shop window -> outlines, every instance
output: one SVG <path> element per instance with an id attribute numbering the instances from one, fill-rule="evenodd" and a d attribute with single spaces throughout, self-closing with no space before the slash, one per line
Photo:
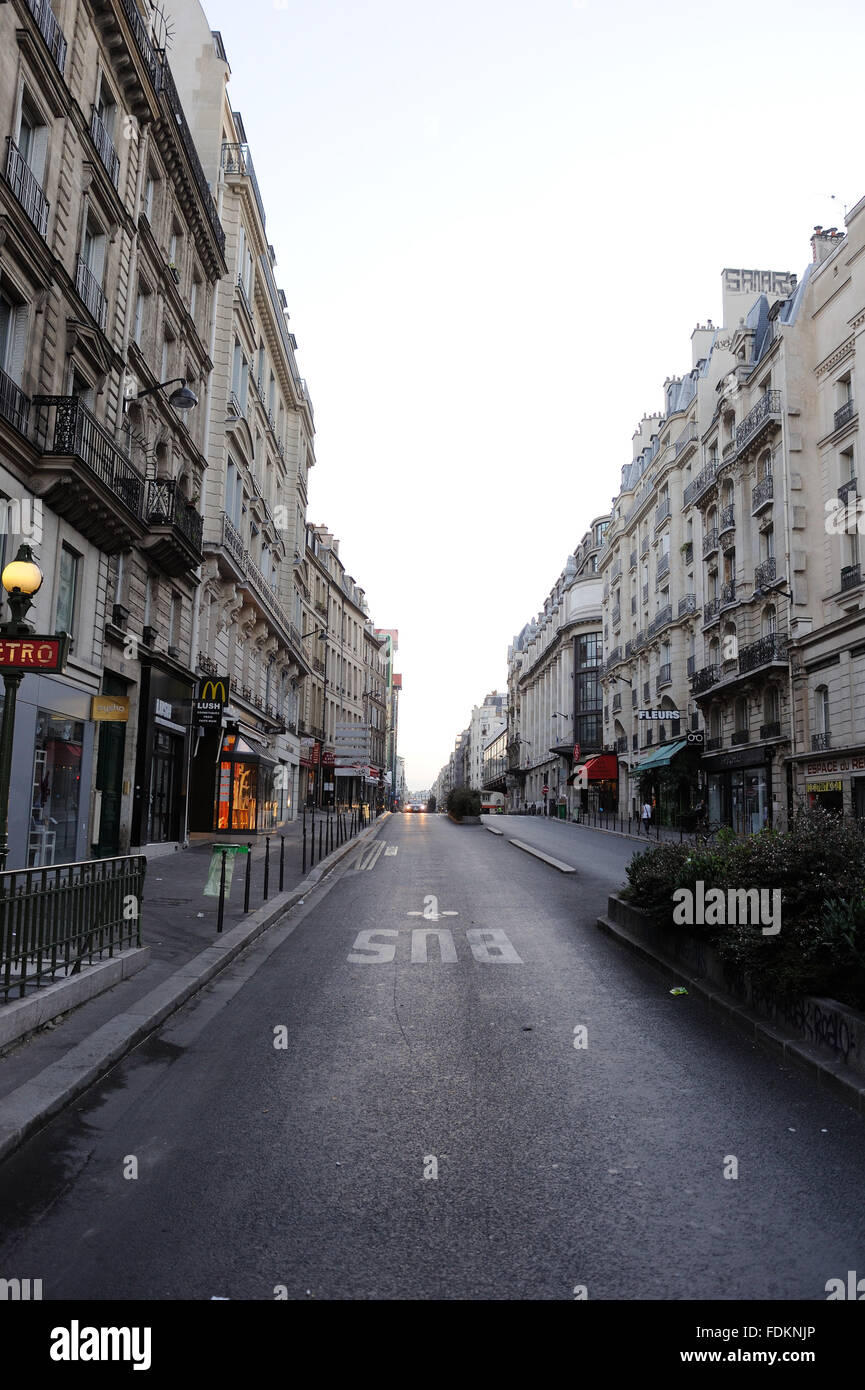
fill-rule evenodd
<path id="1" fill-rule="evenodd" d="M 37 715 L 28 853 L 28 868 L 75 861 L 79 821 L 81 765 L 84 725 L 59 713 L 39 709 Z"/>

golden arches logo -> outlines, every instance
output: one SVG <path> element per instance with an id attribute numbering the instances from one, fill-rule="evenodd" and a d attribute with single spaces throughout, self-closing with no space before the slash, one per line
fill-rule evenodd
<path id="1" fill-rule="evenodd" d="M 205 682 L 201 688 L 200 699 L 203 701 L 215 701 L 225 704 L 227 700 L 226 682 L 223 680 L 211 680 Z"/>

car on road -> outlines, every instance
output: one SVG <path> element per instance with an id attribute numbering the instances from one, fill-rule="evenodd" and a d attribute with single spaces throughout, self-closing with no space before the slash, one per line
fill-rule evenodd
<path id="1" fill-rule="evenodd" d="M 407 804 L 404 809 L 408 812 L 423 813 L 426 811 L 426 806 L 418 802 Z"/>

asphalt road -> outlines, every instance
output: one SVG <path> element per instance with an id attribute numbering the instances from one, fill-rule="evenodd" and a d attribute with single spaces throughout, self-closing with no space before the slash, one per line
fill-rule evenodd
<path id="1" fill-rule="evenodd" d="M 324 889 L 273 930 L 160 1032 L 0 1168 L 0 1276 L 42 1278 L 45 1299 L 272 1299 L 283 1285 L 290 1299 L 571 1299 L 580 1284 L 592 1299 L 825 1299 L 825 1281 L 865 1267 L 863 1120 L 726 1027 L 693 996 L 671 997 L 670 981 L 598 931 L 594 921 L 635 846 L 590 830 L 499 818 L 504 837 L 428 815 L 393 817 Z M 565 876 L 509 845 L 514 833 L 573 863 L 579 872 Z"/>

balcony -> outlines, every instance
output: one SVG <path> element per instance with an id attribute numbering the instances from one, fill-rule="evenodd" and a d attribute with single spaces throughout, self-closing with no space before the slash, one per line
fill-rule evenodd
<path id="1" fill-rule="evenodd" d="M 671 668 L 671 663 L 665 663 L 660 666 L 656 679 L 656 693 L 660 691 L 663 687 L 672 683 Z"/>
<path id="2" fill-rule="evenodd" d="M 611 620 L 614 627 L 620 626 L 621 620 L 621 609 L 620 605 L 615 605 L 612 610 Z"/>
<path id="3" fill-rule="evenodd" d="M 106 553 L 116 553 L 140 541 L 146 529 L 143 513 L 144 479 L 131 462 L 120 444 L 76 396 L 68 397 L 35 397 L 33 403 L 38 412 L 36 435 L 43 453 L 36 467 L 41 484 L 39 491 L 43 501 Z"/>
<path id="4" fill-rule="evenodd" d="M 15 142 L 7 136 L 7 155 L 4 174 L 7 183 L 29 219 L 43 238 L 47 235 L 49 204 L 40 186 Z"/>
<path id="5" fill-rule="evenodd" d="M 736 603 L 736 584 L 735 580 L 729 580 L 721 587 L 720 602 L 720 609 L 722 610 Z"/>
<path id="6" fill-rule="evenodd" d="M 776 557 L 770 556 L 755 568 L 754 577 L 754 584 L 755 592 L 765 589 L 776 580 Z"/>
<path id="7" fill-rule="evenodd" d="M 665 552 L 659 558 L 657 566 L 657 579 L 660 580 L 669 573 L 670 567 L 670 559 L 669 552 Z"/>
<path id="8" fill-rule="evenodd" d="M 691 692 L 695 696 L 709 689 L 719 682 L 720 677 L 719 666 L 715 664 L 711 664 L 696 671 L 691 679 Z"/>
<path id="9" fill-rule="evenodd" d="M 239 144 L 224 142 L 222 146 L 222 167 L 227 175 L 248 177 L 254 194 L 263 227 L 265 223 L 265 211 L 250 151 L 248 144 Z"/>
<path id="10" fill-rule="evenodd" d="M 616 646 L 612 650 L 609 655 L 606 665 L 607 672 L 608 671 L 622 660 L 622 651 L 620 646 Z"/>
<path id="11" fill-rule="evenodd" d="M 640 651 L 645 644 L 647 639 L 646 630 L 641 630 L 633 637 L 632 652 L 635 654 Z"/>
<path id="12" fill-rule="evenodd" d="M 120 160 L 109 131 L 99 115 L 95 104 L 91 109 L 90 135 L 98 155 L 116 189 L 119 185 Z"/>
<path id="13" fill-rule="evenodd" d="M 764 394 L 737 428 L 735 439 L 737 451 L 752 447 L 772 424 L 780 424 L 781 410 L 781 393 L 777 390 L 770 390 Z"/>
<path id="14" fill-rule="evenodd" d="M 219 675 L 219 669 L 218 664 L 204 653 L 199 651 L 197 662 L 197 668 L 203 674 L 215 677 Z"/>
<path id="15" fill-rule="evenodd" d="M 703 619 L 705 625 L 718 620 L 720 611 L 720 598 L 716 595 L 704 605 L 703 612 Z"/>
<path id="16" fill-rule="evenodd" d="M 615 584 L 616 580 L 622 576 L 622 562 L 618 560 L 614 564 L 610 575 L 611 583 Z"/>
<path id="17" fill-rule="evenodd" d="M 696 601 L 695 594 L 689 593 L 682 597 L 678 603 L 678 617 L 682 617 L 696 612 Z"/>
<path id="18" fill-rule="evenodd" d="M 772 633 L 738 650 L 738 669 L 741 676 L 761 667 L 776 662 L 787 663 L 787 639 L 776 633 Z"/>
<path id="19" fill-rule="evenodd" d="M 721 512 L 718 532 L 719 536 L 735 527 L 735 505 L 731 503 L 723 508 Z"/>
<path id="20" fill-rule="evenodd" d="M 713 528 L 703 536 L 702 550 L 703 560 L 717 552 L 718 548 L 719 536 L 717 528 Z"/>
<path id="21" fill-rule="evenodd" d="M 736 745 L 745 744 L 749 742 L 750 734 L 748 729 L 735 729 L 731 736 L 731 744 Z"/>
<path id="22" fill-rule="evenodd" d="M 842 504 L 846 506 L 850 500 L 851 496 L 855 499 L 857 495 L 857 478 L 852 478 L 840 486 L 837 493 L 838 499 Z"/>
<path id="23" fill-rule="evenodd" d="M 175 480 L 157 479 L 148 481 L 145 504 L 145 515 L 149 530 L 142 542 L 142 547 L 156 563 L 169 574 L 178 576 L 196 569 L 203 559 L 202 539 L 203 529 L 203 518 L 192 503 L 182 496 Z"/>
<path id="24" fill-rule="evenodd" d="M 622 735 L 617 738 L 616 745 L 616 751 L 620 754 L 627 753 L 628 749 L 628 739 L 627 735 Z"/>
<path id="25" fill-rule="evenodd" d="M 723 748 L 723 736 L 711 736 L 706 739 L 706 747 L 707 751 L 714 751 Z"/>
<path id="26" fill-rule="evenodd" d="M 101 330 L 105 332 L 107 317 L 107 300 L 101 286 L 83 259 L 79 256 L 77 263 L 76 280 L 76 289 L 81 299 Z"/>
<path id="27" fill-rule="evenodd" d="M 20 433 L 26 435 L 28 429 L 30 410 L 30 401 L 13 380 L 4 372 L 0 371 L 0 415 Z"/>
<path id="28" fill-rule="evenodd" d="M 671 504 L 669 498 L 665 498 L 656 509 L 654 521 L 655 531 L 657 532 L 664 523 L 671 515 Z"/>
<path id="29" fill-rule="evenodd" d="M 640 554 L 641 558 L 645 557 L 648 553 L 650 548 L 650 540 L 648 534 L 643 539 L 640 550 Z"/>
<path id="30" fill-rule="evenodd" d="M 245 573 L 248 556 L 241 536 L 227 516 L 223 515 L 222 520 L 222 526 L 221 545 L 235 563 L 241 574 Z"/>
<path id="31" fill-rule="evenodd" d="M 716 484 L 717 462 L 712 460 L 685 489 L 683 497 L 683 508 L 699 501 Z"/>
<path id="32" fill-rule="evenodd" d="M 833 431 L 837 431 L 852 420 L 857 412 L 855 404 L 852 397 L 845 402 L 834 412 L 833 421 Z"/>
<path id="33" fill-rule="evenodd" d="M 164 60 L 160 68 L 162 91 L 171 112 L 187 157 L 193 180 L 198 190 L 209 226 L 221 254 L 225 255 L 225 234 L 209 184 L 203 169 L 196 145 L 190 132 L 183 107 L 168 63 Z M 124 0 L 125 5 L 134 9 L 134 0 Z"/>
<path id="34" fill-rule="evenodd" d="M 52 11 L 49 0 L 24 0 L 36 23 L 38 29 L 47 46 L 53 60 L 60 73 L 64 73 L 67 44 L 61 28 Z"/>
<path id="35" fill-rule="evenodd" d="M 861 577 L 861 565 L 857 563 L 842 568 L 840 577 L 841 581 L 841 588 L 842 592 L 856 587 L 862 582 Z"/>
<path id="36" fill-rule="evenodd" d="M 811 740 L 811 747 L 812 751 L 823 751 L 831 748 L 831 735 L 828 731 L 812 735 Z"/>
<path id="37" fill-rule="evenodd" d="M 781 733 L 781 726 L 780 721 L 774 721 L 760 725 L 760 739 L 765 740 L 780 737 Z"/>
<path id="38" fill-rule="evenodd" d="M 696 423 L 690 422 L 676 440 L 674 448 L 674 456 L 677 460 L 684 451 L 694 444 L 698 443 L 698 431 Z"/>
<path id="39" fill-rule="evenodd" d="M 773 489 L 773 474 L 767 474 L 752 490 L 752 515 L 756 515 L 772 503 L 774 494 Z"/>
<path id="40" fill-rule="evenodd" d="M 672 606 L 668 603 L 659 611 L 649 624 L 648 631 L 649 639 L 653 636 L 670 622 L 672 621 Z"/>

